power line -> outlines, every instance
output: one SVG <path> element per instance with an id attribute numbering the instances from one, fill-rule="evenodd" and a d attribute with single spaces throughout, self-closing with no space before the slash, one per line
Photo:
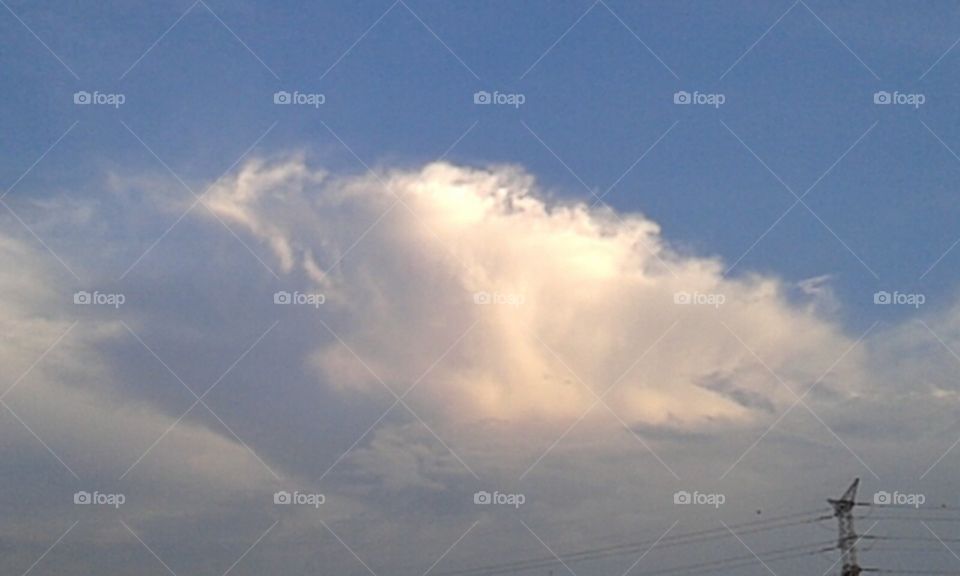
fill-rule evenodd
<path id="1" fill-rule="evenodd" d="M 658 540 L 631 541 L 607 545 L 600 544 L 556 555 L 545 555 L 436 573 L 436 576 L 496 576 L 553 567 L 559 562 L 564 565 L 599 560 L 629 554 L 644 553 L 653 549 L 684 547 L 749 534 L 754 534 L 811 524 L 819 525 L 826 520 L 837 519 L 839 523 L 839 536 L 837 540 L 791 546 L 755 554 L 746 554 L 643 572 L 631 571 L 632 576 L 688 576 L 722 569 L 727 570 L 760 563 L 770 563 L 840 551 L 841 576 L 855 576 L 863 572 L 942 575 L 960 576 L 959 571 L 892 570 L 881 568 L 863 568 L 857 563 L 857 544 L 866 545 L 867 552 L 880 554 L 896 550 L 929 551 L 934 544 L 960 543 L 960 538 L 941 539 L 930 536 L 902 536 L 858 535 L 853 526 L 854 521 L 859 519 L 902 521 L 960 522 L 960 507 L 949 506 L 929 507 L 909 507 L 856 501 L 856 480 L 839 499 L 829 500 L 833 510 L 801 511 L 724 526 L 665 536 Z M 916 546 L 885 546 L 889 543 L 915 543 Z M 852 514 L 857 507 L 869 510 L 867 514 Z"/>
<path id="2" fill-rule="evenodd" d="M 657 548 L 665 548 L 695 544 L 733 536 L 729 530 L 737 530 L 739 534 L 749 534 L 812 523 L 830 519 L 831 515 L 818 512 L 797 512 L 776 517 L 750 521 L 732 525 L 728 527 L 700 530 L 663 538 L 658 541 L 654 540 L 625 543 L 577 551 L 556 556 L 546 556 L 438 573 L 437 576 L 486 576 L 525 571 L 552 565 L 559 560 L 566 562 L 579 562 L 645 551 L 656 544 Z"/>

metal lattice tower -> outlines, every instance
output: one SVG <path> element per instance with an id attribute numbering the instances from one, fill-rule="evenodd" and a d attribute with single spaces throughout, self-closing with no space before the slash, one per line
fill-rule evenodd
<path id="1" fill-rule="evenodd" d="M 835 516 L 838 520 L 839 533 L 838 546 L 841 552 L 842 567 L 840 576 L 859 576 L 862 570 L 858 563 L 856 546 L 858 537 L 855 531 L 852 511 L 855 505 L 856 492 L 859 484 L 859 479 L 857 477 L 839 499 L 829 499 L 828 501 L 833 508 Z"/>

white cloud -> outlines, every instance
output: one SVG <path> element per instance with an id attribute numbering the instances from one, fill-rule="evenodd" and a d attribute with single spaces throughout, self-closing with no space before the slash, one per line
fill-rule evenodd
<path id="1" fill-rule="evenodd" d="M 48 256 L 12 236 L 0 235 L 0 261 L 4 261 L 4 271 L 0 275 L 0 291 L 5 295 L 0 304 L 0 362 L 8 374 L 0 393 L 10 391 L 3 399 L 24 423 L 5 411 L 0 419 L 0 446 L 14 454 L 36 453 L 49 460 L 51 467 L 70 480 L 69 466 L 80 478 L 79 486 L 91 486 L 106 479 L 113 482 L 175 422 L 176 416 L 135 396 L 138 391 L 118 376 L 104 350 L 110 345 L 131 337 L 116 319 L 103 319 L 73 304 L 73 293 L 47 265 Z M 129 480 L 168 486 L 202 483 L 224 490 L 248 490 L 267 486 L 259 464 L 240 444 L 190 420 L 180 422 L 138 466 L 143 469 L 132 472 Z M 33 434 L 37 434 L 65 464 L 63 468 Z"/>
<path id="2" fill-rule="evenodd" d="M 283 480 L 279 486 L 251 453 L 198 406 L 118 485 L 141 497 L 123 512 L 143 523 L 149 542 L 182 534 L 182 526 L 231 532 L 243 517 L 250 542 L 280 513 L 285 520 L 272 537 L 295 539 L 310 558 L 321 517 L 350 543 L 393 538 L 414 550 L 427 539 L 449 545 L 450 531 L 463 531 L 478 514 L 470 496 L 475 489 L 519 490 L 528 494 L 531 525 L 587 526 L 603 523 L 614 532 L 632 529 L 636 511 L 623 502 L 668 503 L 675 479 L 647 452 L 650 446 L 689 481 L 718 478 L 794 400 L 768 368 L 799 394 L 830 369 L 807 401 L 833 430 L 885 478 L 909 469 L 912 482 L 956 440 L 956 360 L 919 321 L 878 328 L 836 366 L 831 366 L 857 340 L 838 325 L 839 308 L 826 277 L 790 285 L 772 275 L 723 276 L 722 261 L 676 251 L 650 219 L 551 200 L 523 170 L 507 166 L 480 170 L 441 164 L 358 177 L 333 177 L 296 157 L 271 164 L 253 161 L 212 189 L 208 205 L 279 272 L 278 283 L 200 208 L 156 248 L 120 287 L 129 297 L 121 315 L 76 310 L 56 263 L 37 247 L 1 234 L 0 362 L 19 375 L 77 318 L 82 321 L 7 400 L 86 482 L 114 481 L 194 400 L 114 320 L 121 316 L 193 386 L 209 382 L 276 319 L 280 325 L 208 400 Z M 823 425 L 799 407 L 740 462 L 724 488 L 734 506 L 764 491 L 823 497 L 820 487 L 796 482 L 796 467 L 827 469 L 838 489 L 862 467 Z M 58 465 L 23 427 L 0 412 L 0 451 L 12 458 L 0 472 L 23 492 L 31 469 L 54 470 L 40 497 L 56 491 Z M 56 503 L 30 501 L 0 533 L 14 538 L 26 528 L 44 545 L 64 511 Z M 323 491 L 329 499 L 322 510 L 275 510 L 268 496 L 278 488 Z M 960 308 L 917 312 L 948 346 L 960 350 Z M 144 235 L 100 238 L 121 271 L 145 250 Z M 319 309 L 272 306 L 271 293 L 277 289 L 324 292 L 328 299 Z M 112 206 L 127 224 L 129 211 L 163 231 L 171 223 L 157 216 L 153 206 Z M 390 416 L 375 420 L 395 399 L 382 386 L 400 393 L 417 383 L 405 400 L 422 422 L 397 405 Z M 724 296 L 718 306 L 675 304 L 676 293 Z M 517 478 L 576 421 L 578 426 L 522 482 Z M 127 534 L 108 523 L 82 537 L 120 542 Z M 579 378 L 597 394 L 617 382 L 605 400 L 623 422 L 599 406 L 578 422 L 596 400 Z M 956 454 L 946 457 L 929 478 L 953 480 Z M 103 227 L 102 215 L 81 204 L 85 221 Z M 558 528 L 557 541 L 576 542 L 579 531 Z M 333 328 L 363 361 L 328 334 L 320 320 Z M 476 304 L 478 290 L 500 296 L 502 301 Z M 84 232 L 66 227 L 57 237 L 78 240 Z M 924 440 L 923 448 L 903 450 L 907 438 Z M 430 529 L 403 532 L 412 519 Z M 506 544 L 517 537 L 498 530 L 494 534 Z M 82 262 L 81 255 L 67 253 L 67 262 Z M 396 559 L 380 549 L 384 565 Z"/>
<path id="3" fill-rule="evenodd" d="M 429 419 L 450 427 L 493 420 L 524 427 L 556 427 L 580 416 L 609 385 L 617 384 L 605 399 L 627 423 L 689 429 L 716 424 L 747 425 L 793 398 L 756 357 L 797 390 L 819 377 L 852 341 L 831 320 L 818 314 L 813 301 L 792 303 L 782 282 L 772 277 L 725 278 L 719 260 L 674 252 L 655 223 L 639 214 L 621 215 L 581 204 L 549 201 L 528 174 L 515 167 L 473 169 L 435 163 L 422 169 L 336 179 L 311 169 L 298 157 L 272 164 L 251 161 L 234 179 L 223 181 L 210 193 L 209 206 L 231 225 L 239 225 L 268 244 L 292 283 L 310 281 L 329 293 L 324 310 L 331 326 L 386 383 L 399 393 L 412 384 L 475 322 L 474 328 L 420 381 L 411 396 Z M 344 390 L 381 392 L 382 386 L 343 346 L 335 342 L 319 349 L 311 360 L 327 382 Z M 678 291 L 708 299 L 721 294 L 721 306 L 675 304 Z M 503 303 L 477 305 L 473 295 L 482 290 Z"/>

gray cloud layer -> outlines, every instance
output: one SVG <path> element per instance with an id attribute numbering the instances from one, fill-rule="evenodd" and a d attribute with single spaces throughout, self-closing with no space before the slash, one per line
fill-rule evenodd
<path id="1" fill-rule="evenodd" d="M 133 188 L 156 188 L 151 180 L 116 179 L 119 224 L 106 234 L 94 206 L 71 204 L 69 225 L 22 206 L 32 226 L 54 236 L 53 248 L 97 281 L 79 287 L 65 281 L 57 264 L 10 220 L 1 236 L 0 359 L 11 390 L 0 423 L 5 519 L 0 525 L 4 571 L 23 571 L 75 520 L 81 521 L 45 566 L 64 574 L 161 568 L 121 519 L 179 573 L 224 570 L 275 522 L 279 522 L 237 570 L 364 569 L 328 530 L 328 526 L 376 570 L 425 569 L 476 520 L 482 522 L 440 567 L 544 552 L 512 512 L 474 506 L 475 490 L 525 493 L 527 502 L 517 514 L 557 549 L 584 543 L 577 535 L 634 533 L 640 511 L 653 538 L 679 515 L 670 498 L 675 489 L 723 490 L 730 519 L 770 505 L 818 506 L 855 475 L 865 475 L 873 489 L 914 489 L 955 505 L 956 454 L 943 455 L 957 437 L 956 349 L 960 349 L 958 307 L 918 312 L 914 320 L 853 335 L 833 319 L 827 279 L 794 289 L 772 275 L 725 278 L 721 261 L 677 252 L 648 218 L 552 201 L 519 167 L 467 168 L 444 164 L 358 176 L 330 175 L 293 156 L 272 162 L 252 161 L 213 188 L 201 207 L 120 282 L 107 281 L 152 242 L 128 236 L 122 221 L 158 220 L 157 206 L 131 201 Z M 125 493 L 128 502 L 114 512 L 73 506 L 76 490 Z M 73 304 L 74 289 L 123 292 L 127 301 L 118 309 Z M 328 498 L 320 509 L 273 505 L 275 490 L 322 492 Z M 319 306 L 273 304 L 276 291 L 325 296 Z M 158 215 L 166 225 L 186 206 L 164 199 Z M 95 237 L 104 258 L 85 258 L 78 245 Z M 713 519 L 686 515 L 682 520 L 689 530 Z M 205 402 L 186 412 L 199 396 L 216 382 Z"/>

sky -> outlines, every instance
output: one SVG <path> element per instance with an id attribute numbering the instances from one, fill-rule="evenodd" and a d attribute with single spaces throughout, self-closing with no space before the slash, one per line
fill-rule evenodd
<path id="1" fill-rule="evenodd" d="M 0 135 L 0 361 L 0 568 L 10 574 L 312 574 L 441 576 L 539 558 L 525 574 L 689 574 L 707 566 L 722 574 L 837 572 L 836 523 L 827 501 L 861 478 L 856 517 L 862 566 L 884 570 L 957 571 L 960 365 L 960 208 L 954 183 L 959 170 L 960 12 L 948 2 L 703 2 L 394 0 L 355 2 L 0 2 Z M 621 545 L 623 553 L 576 554 Z"/>

